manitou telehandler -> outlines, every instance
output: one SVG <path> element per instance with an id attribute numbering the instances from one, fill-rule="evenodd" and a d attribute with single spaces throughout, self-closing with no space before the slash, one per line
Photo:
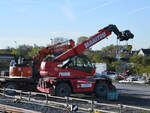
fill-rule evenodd
<path id="1" fill-rule="evenodd" d="M 41 65 L 40 74 L 43 77 L 39 79 L 39 83 L 37 87 L 38 90 L 42 92 L 48 93 L 59 96 L 68 96 L 72 93 L 94 93 L 96 96 L 101 97 L 106 97 L 108 93 L 112 91 L 116 91 L 116 87 L 112 84 L 111 80 L 105 77 L 94 77 L 95 69 L 95 67 L 86 56 L 82 54 L 83 52 L 100 41 L 108 37 L 113 32 L 117 35 L 117 39 L 121 41 L 131 39 L 135 36 L 128 30 L 126 30 L 122 32 L 121 33 L 115 25 L 110 25 L 100 30 L 95 34 L 83 42 L 77 45 L 56 57 L 52 58 L 42 61 Z"/>

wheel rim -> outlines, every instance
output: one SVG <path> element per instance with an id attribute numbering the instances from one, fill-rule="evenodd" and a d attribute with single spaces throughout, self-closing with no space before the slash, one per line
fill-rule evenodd
<path id="1" fill-rule="evenodd" d="M 103 84 L 99 84 L 96 89 L 97 91 L 96 90 L 97 96 L 104 97 L 108 96 L 107 95 L 107 93 L 108 89 L 107 86 L 106 86 Z"/>
<path id="2" fill-rule="evenodd" d="M 98 89 L 102 92 L 106 92 L 106 87 L 104 86 L 102 86 Z"/>
<path id="3" fill-rule="evenodd" d="M 63 96 L 67 96 L 68 95 L 68 91 L 64 88 L 61 88 L 60 91 L 60 95 Z"/>
<path id="4" fill-rule="evenodd" d="M 71 92 L 71 89 L 67 83 L 61 83 L 57 85 L 56 88 L 56 95 L 59 96 L 64 97 L 65 96 L 69 96 Z"/>

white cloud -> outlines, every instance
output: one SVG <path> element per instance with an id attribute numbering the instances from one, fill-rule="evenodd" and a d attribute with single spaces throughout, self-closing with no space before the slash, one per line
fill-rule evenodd
<path id="1" fill-rule="evenodd" d="M 144 7 L 138 8 L 133 10 L 128 13 L 128 15 L 134 14 L 135 13 L 142 12 L 142 11 L 150 8 L 150 6 L 146 6 Z"/>
<path id="2" fill-rule="evenodd" d="M 104 3 L 90 9 L 85 12 L 85 14 L 88 14 L 100 8 L 106 7 L 106 6 L 110 5 L 116 1 L 117 0 L 109 0 L 105 2 Z"/>
<path id="3" fill-rule="evenodd" d="M 73 35 L 77 35 L 81 33 L 77 32 L 50 32 L 50 35 L 58 36 L 58 35 L 62 36 L 60 35 L 69 35 L 67 36 L 71 35 L 69 36 Z"/>

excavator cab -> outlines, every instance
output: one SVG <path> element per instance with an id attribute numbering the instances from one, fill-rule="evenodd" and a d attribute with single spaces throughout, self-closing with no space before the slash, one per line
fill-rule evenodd
<path id="1" fill-rule="evenodd" d="M 9 74 L 10 78 L 26 78 L 31 79 L 33 75 L 33 72 L 32 67 L 29 62 L 30 62 L 30 60 L 28 61 L 24 61 L 26 60 L 22 57 L 19 57 L 18 62 L 12 60 L 10 63 Z"/>

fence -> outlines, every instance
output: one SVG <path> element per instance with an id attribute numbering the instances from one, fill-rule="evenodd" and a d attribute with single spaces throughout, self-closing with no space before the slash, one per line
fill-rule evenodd
<path id="1" fill-rule="evenodd" d="M 41 113 L 39 112 L 38 112 L 30 110 L 20 108 L 7 105 L 0 104 L 0 113 Z"/>
<path id="2" fill-rule="evenodd" d="M 65 97 L 52 96 L 48 94 L 37 92 L 31 92 L 33 91 L 25 92 L 21 91 L 23 90 L 18 90 L 10 89 L 0 88 L 0 94 L 6 97 L 9 97 L 17 99 L 24 100 L 30 102 L 34 102 L 41 103 L 48 106 L 48 105 L 53 104 L 59 105 L 61 106 L 65 106 L 65 109 L 69 110 L 70 112 L 71 110 L 72 105 L 73 107 L 73 100 L 75 101 L 88 103 L 90 105 L 90 109 L 88 109 L 84 107 L 78 107 L 79 110 L 87 111 L 92 112 L 96 111 L 106 113 L 122 113 L 128 108 L 139 110 L 150 111 L 150 109 L 146 108 L 139 107 L 126 105 L 118 104 L 111 104 L 99 103 L 93 99 L 89 100 L 77 98 L 69 97 L 67 97 L 63 98 Z M 114 111 L 99 109 L 101 108 L 96 108 L 97 106 L 100 107 L 105 106 L 110 107 L 116 109 L 118 109 Z M 13 96 L 7 95 L 7 91 L 15 91 L 16 93 L 17 94 Z M 40 97 L 40 99 L 36 100 L 38 99 L 33 98 L 35 95 L 37 98 L 37 95 L 43 96 L 45 97 Z M 51 101 L 50 98 L 53 98 L 54 100 L 55 101 Z M 60 100 L 63 100 L 63 102 L 60 102 Z M 58 101 L 59 99 L 59 102 L 56 102 L 56 100 Z M 72 103 L 69 102 L 72 101 Z"/>

